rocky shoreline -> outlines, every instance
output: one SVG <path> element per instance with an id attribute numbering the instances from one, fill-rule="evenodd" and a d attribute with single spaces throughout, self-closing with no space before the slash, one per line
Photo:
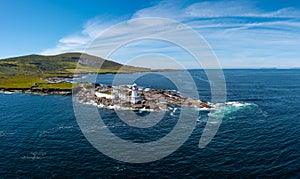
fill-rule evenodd
<path id="1" fill-rule="evenodd" d="M 138 90 L 136 99 L 139 99 L 135 102 L 132 102 L 132 89 L 130 85 L 112 86 L 105 86 L 96 84 L 96 88 L 94 84 L 84 85 L 82 84 L 81 86 L 74 89 L 44 88 L 45 89 L 23 88 L 0 88 L 0 93 L 8 94 L 19 93 L 23 93 L 37 95 L 72 95 L 74 92 L 80 103 L 91 104 L 99 107 L 111 109 L 132 110 L 160 111 L 173 110 L 177 107 L 184 106 L 206 109 L 214 108 L 205 101 L 201 100 L 197 100 L 187 97 L 186 97 L 179 93 L 173 91 L 165 90 L 151 89 L 147 88 Z"/>
<path id="2" fill-rule="evenodd" d="M 8 94 L 19 93 L 23 93 L 37 95 L 70 95 L 72 94 L 72 90 L 70 89 L 61 89 L 57 88 L 57 89 L 52 88 L 48 89 L 40 89 L 22 88 L 1 88 L 0 91 L 0 93 Z"/>
<path id="3" fill-rule="evenodd" d="M 186 106 L 198 108 L 203 108 L 208 109 L 213 108 L 205 101 L 201 100 L 197 100 L 187 97 L 175 92 L 166 90 L 150 89 L 142 90 L 138 90 L 138 98 L 141 99 L 136 102 L 132 102 L 132 87 L 124 85 L 122 86 L 114 86 L 90 87 L 82 87 L 76 94 L 80 103 L 91 104 L 101 107 L 112 109 L 137 110 L 157 111 L 166 110 L 172 110 L 177 107 L 182 106 Z"/>

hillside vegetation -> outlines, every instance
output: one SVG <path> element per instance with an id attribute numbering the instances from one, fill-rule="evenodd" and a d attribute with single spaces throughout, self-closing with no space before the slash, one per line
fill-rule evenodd
<path id="1" fill-rule="evenodd" d="M 150 70 L 152 69 L 129 66 L 124 65 L 98 57 L 86 54 L 76 53 L 66 53 L 52 56 L 32 55 L 3 59 L 0 60 L 0 88 L 4 89 L 11 88 L 30 88 L 35 85 L 41 83 L 44 88 L 62 88 L 69 89 L 72 85 L 67 83 L 55 84 L 47 84 L 45 79 L 49 77 L 67 77 L 73 75 L 75 71 L 77 64 L 80 70 L 76 71 L 78 73 L 121 73 L 142 72 L 152 71 Z M 103 63 L 100 70 L 96 64 Z"/>

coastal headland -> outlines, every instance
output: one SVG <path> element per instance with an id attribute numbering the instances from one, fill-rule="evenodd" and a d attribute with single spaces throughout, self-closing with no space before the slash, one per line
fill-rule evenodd
<path id="1" fill-rule="evenodd" d="M 66 53 L 52 56 L 36 55 L 29 55 L 4 59 L 0 59 L 0 92 L 7 93 L 11 93 L 20 92 L 34 94 L 57 94 L 68 95 L 72 94 L 72 89 L 73 85 L 69 79 L 83 76 L 90 73 L 100 74 L 113 73 L 130 73 L 141 72 L 164 71 L 175 71 L 166 69 L 158 70 L 153 70 L 149 68 L 137 67 L 122 64 L 95 56 L 81 53 Z M 96 62 L 96 63 L 102 64 L 100 70 L 98 66 L 92 65 Z M 76 66 L 81 69 L 76 71 Z"/>

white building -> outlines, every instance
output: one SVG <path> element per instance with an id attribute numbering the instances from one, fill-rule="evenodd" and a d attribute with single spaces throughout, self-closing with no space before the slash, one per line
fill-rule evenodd
<path id="1" fill-rule="evenodd" d="M 134 105 L 135 104 L 144 99 L 143 97 L 139 96 L 138 92 L 139 90 L 136 84 L 134 83 L 131 88 L 131 101 Z"/>

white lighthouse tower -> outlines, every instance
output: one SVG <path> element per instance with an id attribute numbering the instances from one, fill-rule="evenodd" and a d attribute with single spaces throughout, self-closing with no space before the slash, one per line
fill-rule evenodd
<path id="1" fill-rule="evenodd" d="M 133 104 L 136 104 L 139 100 L 140 99 L 138 95 L 138 89 L 136 84 L 135 83 L 132 85 L 132 89 L 131 98 Z"/>

